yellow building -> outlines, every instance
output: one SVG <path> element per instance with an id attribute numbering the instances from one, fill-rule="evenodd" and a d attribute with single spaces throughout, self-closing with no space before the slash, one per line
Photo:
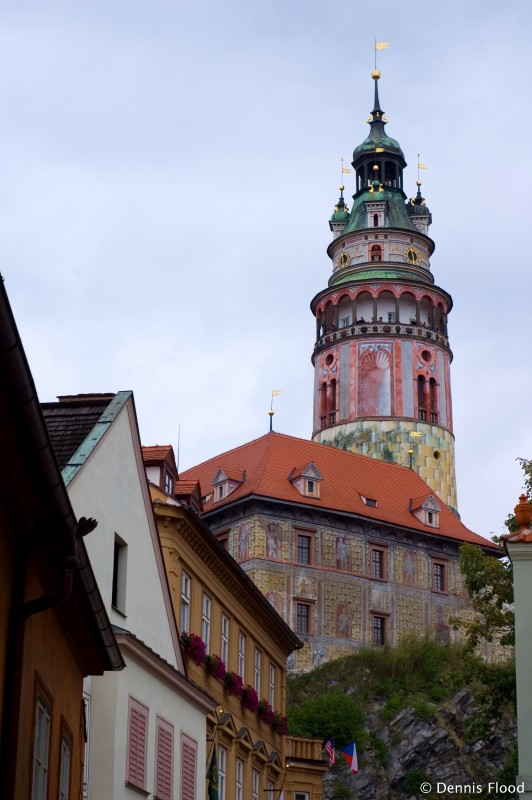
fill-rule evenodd
<path id="1" fill-rule="evenodd" d="M 171 448 L 144 448 L 148 476 L 176 495 L 171 496 L 152 483 L 150 487 L 174 608 L 188 663 L 188 676 L 219 702 L 218 711 L 208 720 L 208 753 L 215 743 L 219 780 L 219 800 L 264 800 L 278 800 L 282 791 L 286 800 L 322 800 L 322 776 L 327 767 L 322 757 L 322 742 L 285 736 L 286 684 L 286 659 L 302 643 L 228 552 L 223 543 L 217 540 L 192 509 L 179 502 L 179 489 L 185 488 L 189 502 L 194 493 L 192 486 L 174 488 L 176 473 Z M 150 458 L 156 449 L 172 455 L 158 475 L 150 471 Z"/>

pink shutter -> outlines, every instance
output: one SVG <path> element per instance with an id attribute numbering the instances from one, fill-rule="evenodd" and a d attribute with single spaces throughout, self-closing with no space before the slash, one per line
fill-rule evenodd
<path id="1" fill-rule="evenodd" d="M 172 800 L 173 772 L 173 726 L 166 722 L 162 718 L 157 717 L 155 787 L 155 797 L 159 800 Z"/>
<path id="2" fill-rule="evenodd" d="M 181 800 L 196 800 L 196 769 L 197 743 L 185 734 L 181 734 Z"/>
<path id="3" fill-rule="evenodd" d="M 148 708 L 137 701 L 130 697 L 129 700 L 129 721 L 127 763 L 127 781 L 132 784 L 140 788 L 145 789 L 146 779 L 146 751 L 148 720 Z"/>

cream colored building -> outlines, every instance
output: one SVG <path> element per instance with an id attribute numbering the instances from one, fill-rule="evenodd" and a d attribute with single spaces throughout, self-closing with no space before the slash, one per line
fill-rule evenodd
<path id="1" fill-rule="evenodd" d="M 221 659 L 226 670 L 241 676 L 243 684 L 252 688 L 260 701 L 266 701 L 277 717 L 274 724 L 256 711 L 246 708 L 240 697 L 228 692 L 225 682 L 209 672 L 204 663 L 197 664 L 189 658 L 187 667 L 189 676 L 219 702 L 218 709 L 209 719 L 208 738 L 211 750 L 216 743 L 220 800 L 278 800 L 282 791 L 286 800 L 319 800 L 322 796 L 322 776 L 327 767 L 322 758 L 322 742 L 283 735 L 282 722 L 286 708 L 286 659 L 302 643 L 226 550 L 223 542 L 216 540 L 195 512 L 177 499 L 183 487 L 178 485 L 175 498 L 151 484 L 153 505 L 168 574 L 172 600 L 180 632 L 198 635 L 205 644 L 206 652 Z M 163 486 L 168 485 L 164 468 L 158 477 Z M 172 472 L 171 458 L 168 462 L 170 477 Z M 186 489 L 189 500 L 193 486 Z"/>

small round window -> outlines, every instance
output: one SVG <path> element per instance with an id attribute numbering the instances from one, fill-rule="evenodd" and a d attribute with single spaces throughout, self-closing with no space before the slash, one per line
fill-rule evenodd
<path id="1" fill-rule="evenodd" d="M 326 357 L 325 361 L 326 365 L 330 367 L 333 364 L 334 358 L 333 354 L 329 353 Z"/>
<path id="2" fill-rule="evenodd" d="M 431 362 L 432 357 L 431 353 L 427 350 L 425 349 L 421 352 L 421 356 L 423 360 L 427 363 Z"/>
<path id="3" fill-rule="evenodd" d="M 433 454 L 435 459 L 438 460 L 439 460 L 441 456 L 439 451 L 435 450 Z"/>

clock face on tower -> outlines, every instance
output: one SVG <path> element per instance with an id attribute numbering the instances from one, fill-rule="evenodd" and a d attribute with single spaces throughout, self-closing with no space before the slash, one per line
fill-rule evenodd
<path id="1" fill-rule="evenodd" d="M 339 255 L 336 260 L 337 269 L 341 269 L 346 267 L 350 264 L 351 258 L 349 251 L 343 250 Z"/>
<path id="2" fill-rule="evenodd" d="M 419 263 L 420 259 L 420 253 L 417 249 L 412 246 L 408 246 L 403 252 L 404 258 L 409 264 L 415 265 Z"/>

